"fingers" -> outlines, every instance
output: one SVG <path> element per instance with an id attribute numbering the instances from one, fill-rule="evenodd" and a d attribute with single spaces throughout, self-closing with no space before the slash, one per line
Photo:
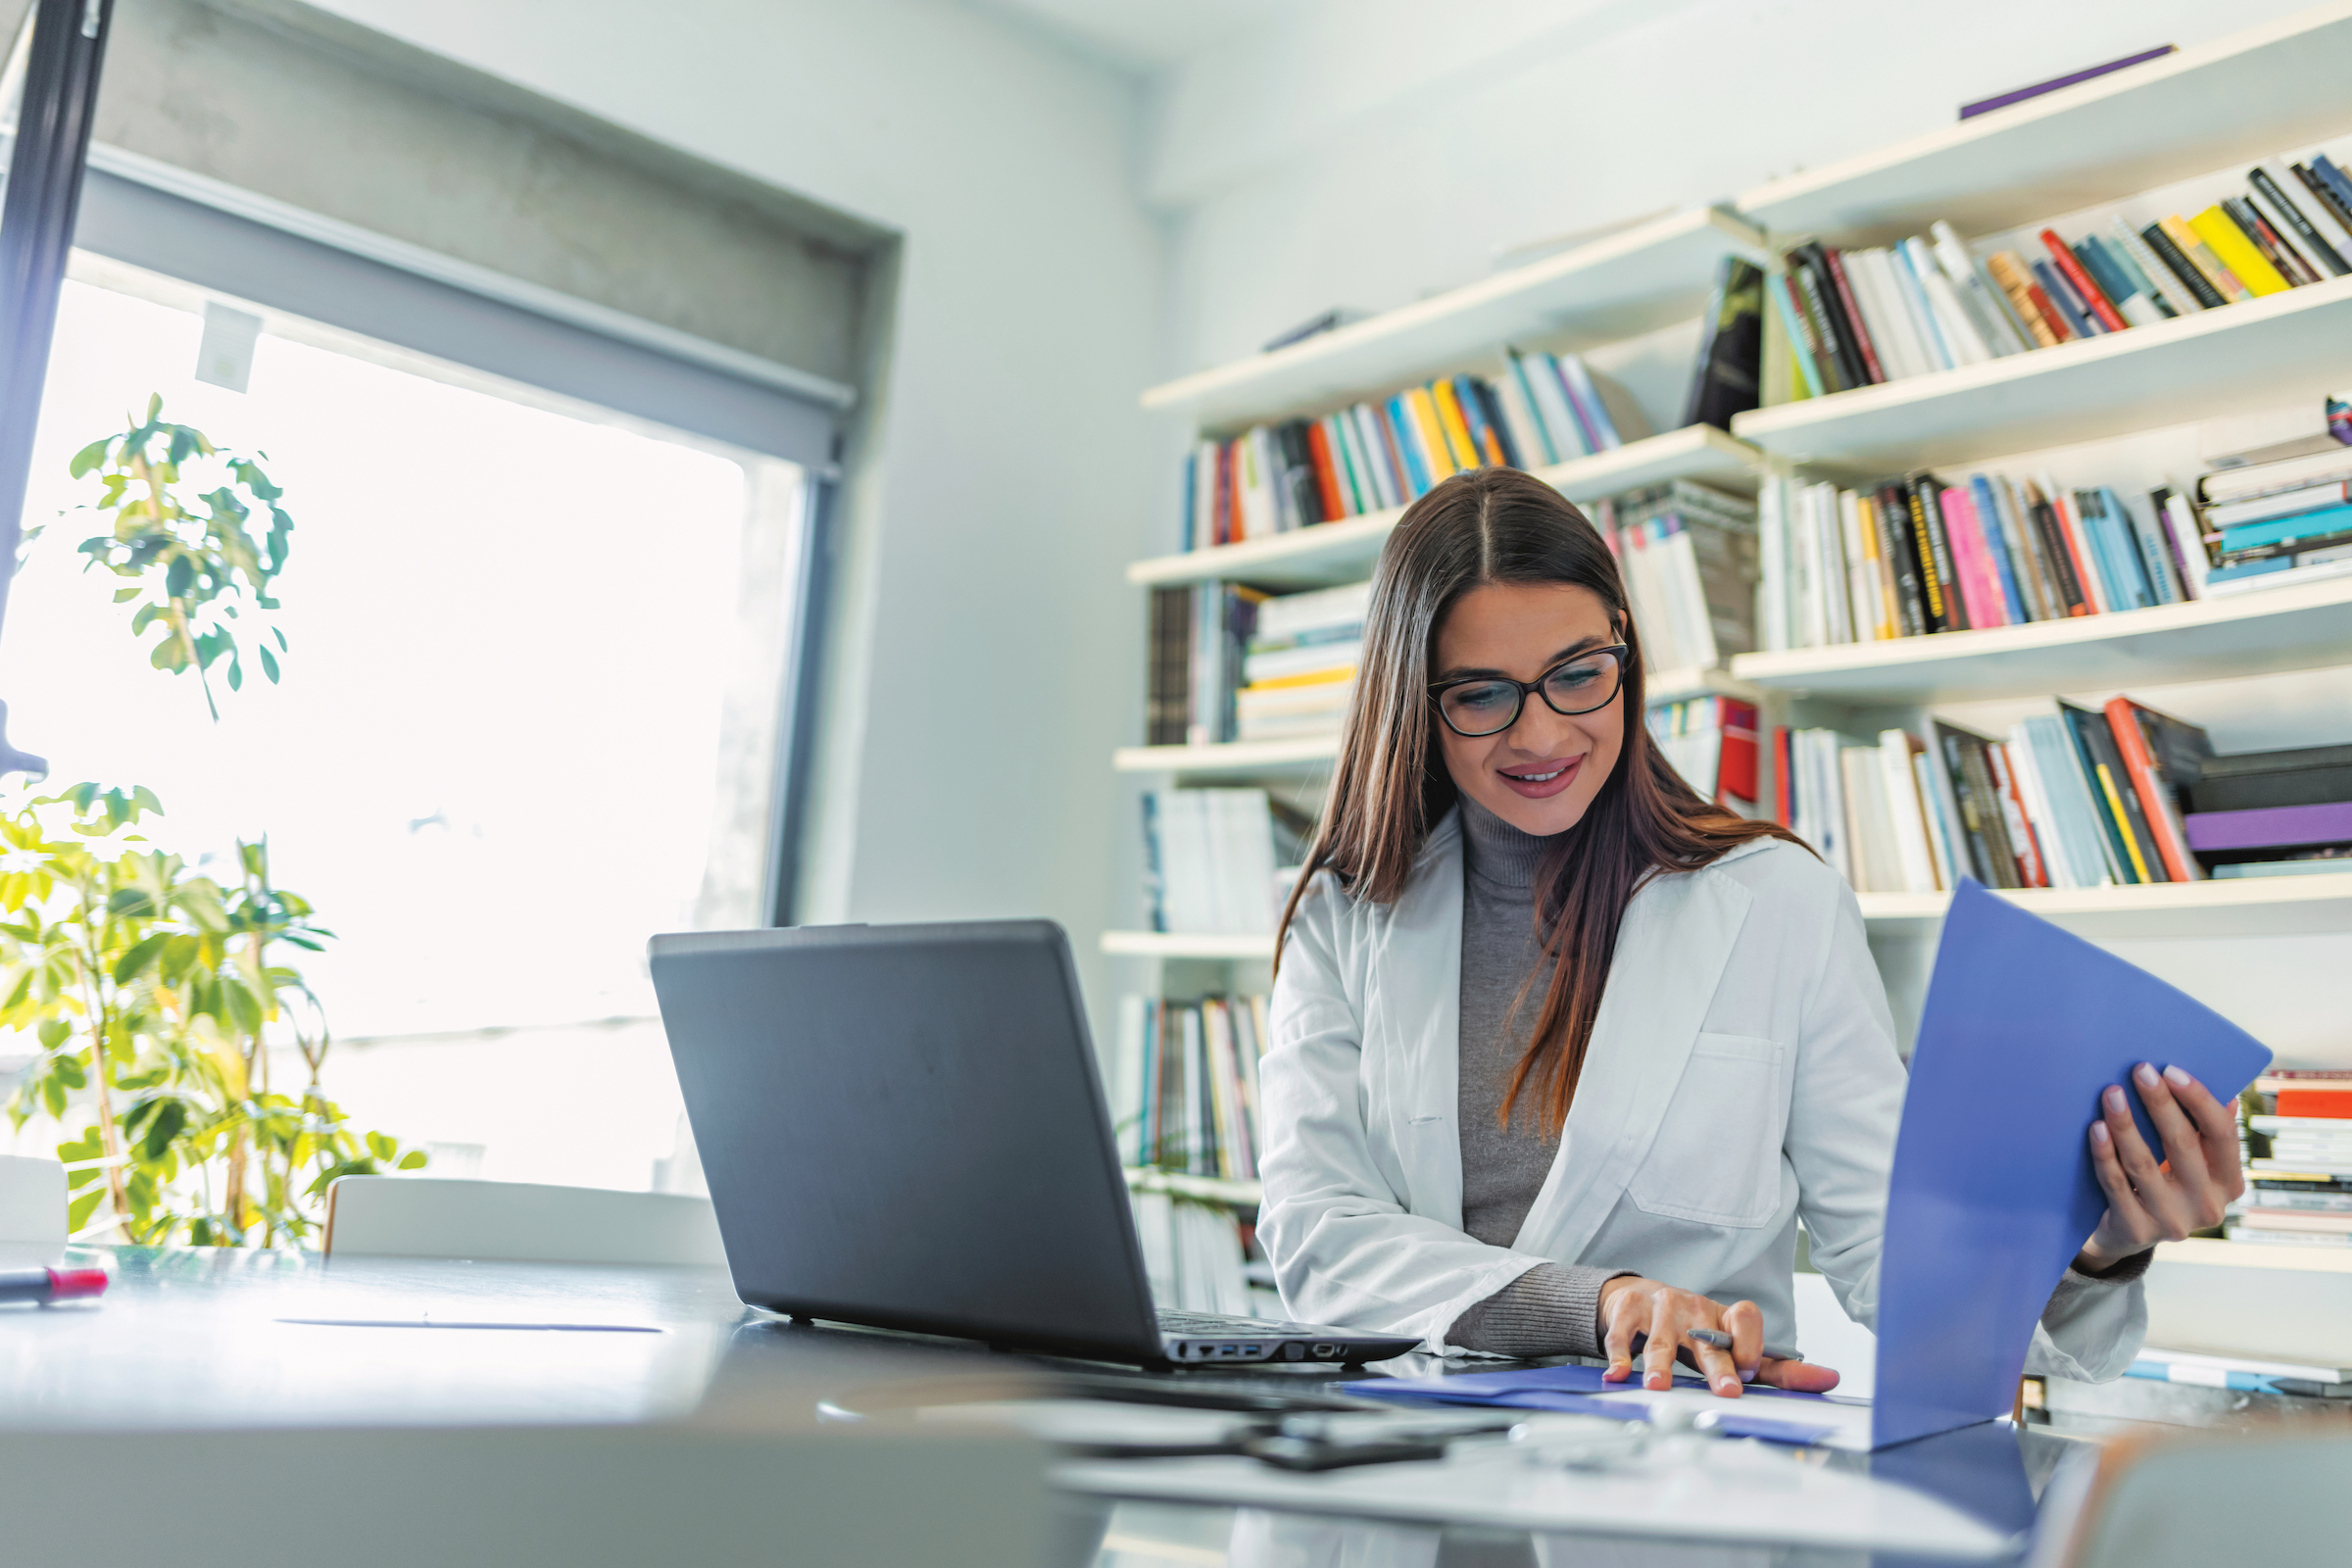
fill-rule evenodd
<path id="1" fill-rule="evenodd" d="M 2131 1114 L 2123 1088 L 2111 1085 L 2102 1094 L 2103 1120 L 2123 1169 L 2145 1204 L 2152 1202 L 2162 1183 L 2162 1173 Z"/>
<path id="2" fill-rule="evenodd" d="M 1607 1300 L 1608 1311 L 1603 1343 L 1604 1353 L 1608 1364 L 1604 1374 L 1604 1382 L 1625 1382 L 1632 1374 L 1633 1343 L 1641 1320 L 1639 1311 L 1633 1308 L 1643 1298 L 1629 1293 L 1625 1296 Z"/>
<path id="3" fill-rule="evenodd" d="M 2227 1200 L 2241 1196 L 2245 1184 L 2239 1159 L 2236 1104 L 2221 1101 L 2194 1077 L 2177 1065 L 2165 1068 L 2162 1076 L 2173 1097 L 2194 1121 L 2204 1147 L 2206 1168 Z"/>
<path id="4" fill-rule="evenodd" d="M 1809 1361 L 1768 1359 L 1762 1362 L 1755 1381 L 1760 1385 L 1795 1392 L 1827 1393 L 1838 1385 L 1841 1377 L 1834 1369 Z"/>
<path id="5" fill-rule="evenodd" d="M 1741 1299 L 1723 1312 L 1720 1328 L 1732 1336 L 1733 1344 L 1730 1353 L 1739 1380 L 1743 1383 L 1754 1381 L 1763 1359 L 1763 1320 L 1760 1308 L 1752 1301 Z"/>
<path id="6" fill-rule="evenodd" d="M 1670 1290 L 1661 1290 L 1651 1297 L 1649 1321 L 1646 1326 L 1648 1338 L 1642 1351 L 1644 1388 L 1661 1391 L 1671 1388 L 1674 1369 L 1685 1327 L 1689 1326 L 1682 1319 L 1675 1298 L 1685 1294 Z"/>
<path id="7" fill-rule="evenodd" d="M 2204 1187 L 2207 1171 L 2206 1149 L 2198 1126 L 2179 1103 L 2168 1081 L 2150 1064 L 2142 1062 L 2132 1073 L 2136 1092 L 2160 1137 L 2176 1184 L 2194 1192 Z"/>

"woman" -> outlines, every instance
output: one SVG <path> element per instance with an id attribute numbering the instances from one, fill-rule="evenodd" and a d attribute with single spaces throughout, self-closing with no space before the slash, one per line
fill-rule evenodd
<path id="1" fill-rule="evenodd" d="M 1883 1215 L 1905 1074 L 1855 900 L 1841 879 L 1782 827 L 1742 819 L 1702 800 L 1671 770 L 1642 725 L 1641 646 L 1612 555 L 1585 517 L 1545 484 L 1512 469 L 1485 468 L 1448 479 L 1409 508 L 1383 554 L 1372 592 L 1359 683 L 1322 825 L 1284 919 L 1263 1082 L 1268 1124 L 1260 1235 L 1295 1318 L 1421 1336 L 1428 1351 L 1605 1355 L 1611 1382 L 1631 1376 L 1639 1334 L 1646 1387 L 1667 1388 L 1678 1355 L 1728 1396 L 1751 1379 L 1794 1390 L 1835 1386 L 1830 1368 L 1763 1358 L 1762 1345 L 1792 1338 L 1792 1252 L 1801 1216 L 1813 1260 L 1856 1321 L 1874 1319 Z M 2068 1377 L 2111 1378 L 2128 1365 L 2145 1325 L 2140 1278 L 2152 1244 L 2215 1222 L 2241 1186 L 2232 1114 L 2183 1072 L 2133 1074 L 2171 1161 L 2159 1169 L 2116 1087 L 2086 1137 L 2111 1205 L 2041 1315 L 2029 1366 Z M 1700 1328 L 1730 1335 L 1728 1352 L 1690 1339 Z"/>

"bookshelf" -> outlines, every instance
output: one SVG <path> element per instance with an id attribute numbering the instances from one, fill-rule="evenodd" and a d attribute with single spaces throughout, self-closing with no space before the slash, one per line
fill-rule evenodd
<path id="1" fill-rule="evenodd" d="M 1368 576 L 1402 513 L 1400 508 L 1263 538 L 1153 558 L 1132 564 L 1125 573 L 1130 584 L 1157 586 L 1215 580 L 1247 582 L 1267 588 L 1303 589 L 1359 581 Z M 1684 478 L 1752 494 L 1758 486 L 1759 450 L 1708 426 L 1693 426 L 1629 443 L 1618 449 L 1534 471 L 1572 500 L 1592 500 Z"/>
<path id="2" fill-rule="evenodd" d="M 2345 276 L 2151 325 L 1980 364 L 1738 415 L 1734 434 L 1775 457 L 1859 476 L 1972 460 L 2002 453 L 2077 444 L 2227 413 L 2252 402 L 2276 403 L 2339 389 L 2352 357 L 2352 277 Z"/>
<path id="3" fill-rule="evenodd" d="M 2352 0 L 2337 3 L 1742 192 L 1729 204 L 1657 219 L 1284 350 L 1199 371 L 1144 393 L 1145 409 L 1183 417 L 1203 436 L 1327 409 L 1440 372 L 1483 368 L 1509 342 L 1587 349 L 1695 316 L 1716 262 L 1729 251 L 1778 250 L 1812 236 L 1836 246 L 1882 244 L 1946 220 L 1970 241 L 2061 219 L 2352 132 Z M 2067 449 L 2107 442 L 2142 454 L 2193 423 L 2352 387 L 2352 276 L 2089 340 L 1740 415 L 1729 431 L 1680 429 L 1539 474 L 1580 503 L 1683 477 L 1747 492 L 1775 472 L 1847 481 L 2031 453 L 2063 470 Z M 2352 667 L 2352 577 L 2136 611 L 2000 628 L 1734 658 L 1728 670 L 1650 673 L 1653 703 L 1714 693 L 1762 702 L 1770 723 L 1914 727 L 1929 706 L 2124 691 Z M 2021 906 L 2092 940 L 2339 937 L 2352 932 L 2352 870 L 2334 874 L 2004 893 Z M 1399 516 L 1391 512 L 1231 546 L 1138 561 L 1125 573 L 1137 588 L 1228 580 L 1291 591 L 1365 578 Z M 1334 736 L 1266 744 L 1122 748 L 1111 760 L 1118 772 L 1186 779 L 1312 781 L 1331 767 Z M 1103 954 L 1159 964 L 1172 984 L 1221 986 L 1273 956 L 1271 938 L 1105 931 Z M 1940 926 L 1949 896 L 1869 893 L 1858 900 L 1892 992 L 1902 994 Z M 2352 1252 L 2195 1241 L 2163 1250 L 2165 1257 L 2267 1269 L 2352 1272 Z"/>
<path id="4" fill-rule="evenodd" d="M 1142 396 L 1146 411 L 1185 416 L 1202 431 L 1226 431 L 1329 407 L 1373 389 L 1408 382 L 1491 354 L 1505 343 L 1542 337 L 1581 346 L 1623 339 L 1692 317 L 1701 310 L 1717 261 L 1729 251 L 1756 249 L 1762 237 L 1752 223 L 1719 206 L 1663 216 L 1286 348 L 1200 371 L 1151 389 Z"/>
<path id="5" fill-rule="evenodd" d="M 1143 931 L 1108 930 L 1102 934 L 1101 950 L 1105 956 L 1169 959 L 1196 959 L 1229 961 L 1270 961 L 1273 956 L 1272 935 L 1189 934 Z"/>
<path id="6" fill-rule="evenodd" d="M 1254 1179 L 1217 1178 L 1156 1168 L 1131 1166 L 1124 1169 L 1126 1184 L 1130 1192 L 1163 1192 L 1172 1197 L 1231 1204 L 1237 1207 L 1256 1207 L 1262 1200 L 1262 1185 Z"/>
<path id="7" fill-rule="evenodd" d="M 1778 234 L 1835 233 L 1868 245 L 1921 230 L 1939 218 L 1971 236 L 2106 202 L 2352 128 L 2352 102 L 2341 86 L 2352 67 L 2352 4 L 2328 5 L 1742 193 L 1733 204 L 1745 220 Z"/>
<path id="8" fill-rule="evenodd" d="M 2352 577 L 2174 605 L 1975 631 L 1735 657 L 1732 671 L 1746 686 L 1851 704 L 1910 704 L 2087 691 L 2279 672 L 2352 662 Z"/>
<path id="9" fill-rule="evenodd" d="M 2352 870 L 2330 874 L 2075 889 L 2007 890 L 1999 895 L 2037 915 L 2091 939 L 2192 938 L 2224 931 L 2232 936 L 2272 936 L 2352 931 Z M 1941 922 L 1950 895 L 1865 893 L 1856 896 L 1874 934 L 1925 934 Z"/>
<path id="10" fill-rule="evenodd" d="M 1999 894 L 2026 910 L 2092 939 L 2178 939 L 2224 934 L 2246 937 L 2352 932 L 2352 871 L 2320 875 L 2074 889 L 2006 890 Z M 1102 952 L 1119 956 L 1270 962 L 1274 945 L 1271 936 L 1186 935 L 1114 931 L 1103 933 Z M 1941 922 L 1949 894 L 1860 893 L 1856 896 L 1867 926 L 1880 936 L 1931 936 Z"/>

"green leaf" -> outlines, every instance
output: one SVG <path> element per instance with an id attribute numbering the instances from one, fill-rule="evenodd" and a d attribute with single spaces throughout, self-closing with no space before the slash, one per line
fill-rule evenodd
<path id="1" fill-rule="evenodd" d="M 154 963 L 167 945 L 174 939 L 172 933 L 160 933 L 145 938 L 135 944 L 122 955 L 114 967 L 113 976 L 118 985 L 127 985 Z"/>
<path id="2" fill-rule="evenodd" d="M 88 1224 L 99 1203 L 106 1196 L 104 1188 L 99 1188 L 69 1201 L 67 1217 L 69 1234 L 77 1232 Z"/>
<path id="3" fill-rule="evenodd" d="M 232 691 L 240 691 L 243 679 L 241 662 L 232 656 L 227 672 L 227 684 Z"/>
<path id="4" fill-rule="evenodd" d="M 366 1136 L 367 1146 L 374 1156 L 380 1159 L 391 1160 L 399 1150 L 396 1141 L 380 1132 L 368 1132 Z"/>
<path id="5" fill-rule="evenodd" d="M 273 684 L 278 683 L 280 678 L 279 666 L 274 656 L 269 647 L 262 646 L 257 649 L 259 659 L 267 678 Z"/>
<path id="6" fill-rule="evenodd" d="M 188 1110 L 184 1102 L 175 1099 L 162 1102 L 141 1143 L 141 1150 L 145 1158 L 151 1161 L 161 1160 L 169 1153 L 172 1143 L 187 1126 Z"/>
<path id="7" fill-rule="evenodd" d="M 74 455 L 70 464 L 70 474 L 72 478 L 80 479 L 100 466 L 105 461 L 114 438 L 109 437 L 95 441 Z"/>
<path id="8" fill-rule="evenodd" d="M 44 1050 L 55 1051 L 71 1037 L 72 1030 L 71 1025 L 64 1017 L 51 1017 L 41 1021 L 36 1030 L 36 1037 Z"/>
<path id="9" fill-rule="evenodd" d="M 428 1157 L 423 1150 L 413 1150 L 403 1155 L 397 1163 L 396 1168 L 404 1170 L 412 1170 L 425 1168 Z"/>
<path id="10" fill-rule="evenodd" d="M 124 603 L 139 597 L 145 591 L 136 585 L 117 590 L 113 597 L 113 602 L 117 604 Z M 134 627 L 134 631 L 143 628 Z"/>

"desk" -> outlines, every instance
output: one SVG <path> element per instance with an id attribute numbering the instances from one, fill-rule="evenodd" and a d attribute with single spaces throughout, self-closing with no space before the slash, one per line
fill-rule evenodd
<path id="1" fill-rule="evenodd" d="M 248 1539 L 211 1558 L 172 1544 L 175 1563 L 238 1565 L 333 1559 L 341 1568 L 459 1560 L 416 1539 L 463 1535 L 473 1561 L 588 1563 L 653 1560 L 627 1544 L 661 1528 L 692 1531 L 703 1547 L 713 1516 L 742 1516 L 741 1554 L 701 1548 L 696 1561 L 775 1560 L 781 1531 L 796 1563 L 954 1561 L 1139 1568 L 1146 1564 L 1503 1564 L 1588 1562 L 1683 1568 L 1859 1560 L 1771 1548 L 1548 1536 L 1122 1499 L 1044 1498 L 1049 1454 L 1032 1443 L 952 1422 L 828 1424 L 818 1408 L 916 1382 L 993 1376 L 1010 1392 L 1047 1387 L 1062 1364 L 952 1343 L 785 1323 L 742 1307 L 722 1271 L 322 1257 L 285 1252 L 77 1249 L 70 1262 L 107 1265 L 116 1283 L 99 1303 L 0 1311 L 0 1513 L 17 1520 L 54 1486 L 90 1497 L 93 1474 L 139 1478 L 97 1489 L 164 1518 L 218 1514 L 221 1484 L 254 1505 L 253 1455 L 271 1468 L 270 1498 L 310 1521 L 280 1560 Z M 2026 1446 L 2014 1492 L 1995 1506 L 2028 1509 L 2063 1439 L 2000 1431 L 1997 1442 Z M 819 1513 L 826 1507 L 855 1524 L 886 1512 L 891 1544 L 843 1536 L 828 1556 Z M 285 1319 L 580 1325 L 571 1330 L 343 1327 Z M 471 1483 L 478 1491 L 418 1519 L 412 1499 Z M 385 1536 L 381 1558 L 348 1547 L 338 1521 Z M 489 1551 L 489 1538 L 510 1523 L 519 1538 Z"/>

